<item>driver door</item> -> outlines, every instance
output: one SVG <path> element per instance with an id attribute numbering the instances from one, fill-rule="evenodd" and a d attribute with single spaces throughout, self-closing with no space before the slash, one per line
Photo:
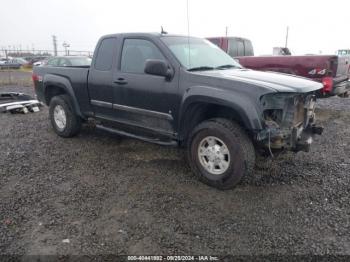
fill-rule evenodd
<path id="1" fill-rule="evenodd" d="M 134 126 L 144 128 L 158 133 L 162 133 L 166 136 L 172 136 L 174 132 L 174 121 L 173 112 L 175 112 L 175 104 L 178 85 L 176 80 L 167 80 L 162 76 L 151 75 L 144 73 L 145 64 L 147 59 L 158 59 L 166 61 L 169 64 L 168 60 L 158 47 L 150 39 L 132 38 L 125 38 L 123 42 L 119 66 L 114 78 L 115 87 L 114 85 L 113 107 L 116 117 L 122 121 Z"/>

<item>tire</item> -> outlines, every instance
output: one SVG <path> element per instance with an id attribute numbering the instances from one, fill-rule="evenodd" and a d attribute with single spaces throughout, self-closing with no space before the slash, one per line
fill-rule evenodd
<path id="1" fill-rule="evenodd" d="M 65 138 L 72 137 L 76 135 L 80 132 L 81 128 L 82 122 L 81 118 L 74 112 L 72 104 L 69 95 L 60 95 L 52 98 L 50 102 L 49 111 L 49 117 L 53 128 L 56 134 L 60 136 Z"/>
<path id="2" fill-rule="evenodd" d="M 255 150 L 252 142 L 241 127 L 236 123 L 230 120 L 222 118 L 214 118 L 203 122 L 194 128 L 189 137 L 187 147 L 187 156 L 189 164 L 194 173 L 198 176 L 201 181 L 210 186 L 223 190 L 235 187 L 241 180 L 243 176 L 247 176 L 253 171 L 255 163 Z"/>

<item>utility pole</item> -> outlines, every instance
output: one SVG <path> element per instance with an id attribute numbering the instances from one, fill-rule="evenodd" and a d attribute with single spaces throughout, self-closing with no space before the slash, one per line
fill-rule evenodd
<path id="1" fill-rule="evenodd" d="M 287 26 L 286 34 L 285 47 L 286 48 L 287 48 L 288 42 L 289 30 L 289 26 Z"/>
<path id="2" fill-rule="evenodd" d="M 53 43 L 54 56 L 57 56 L 57 37 L 54 35 L 52 35 Z"/>
<path id="3" fill-rule="evenodd" d="M 228 26 L 226 26 L 225 31 L 225 35 L 227 38 L 228 34 Z"/>
<path id="4" fill-rule="evenodd" d="M 11 83 L 11 70 L 8 70 L 8 81 L 10 85 Z M 5 48 L 5 51 L 6 61 L 8 61 L 8 52 Z"/>
<path id="5" fill-rule="evenodd" d="M 67 43 L 65 42 L 64 41 L 63 46 L 65 49 L 65 55 L 68 56 L 69 54 L 68 46 L 69 47 L 71 46 Z"/>

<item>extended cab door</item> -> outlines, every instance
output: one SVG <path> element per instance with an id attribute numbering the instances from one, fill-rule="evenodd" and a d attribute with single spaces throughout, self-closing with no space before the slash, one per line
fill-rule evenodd
<path id="1" fill-rule="evenodd" d="M 114 80 L 115 83 L 113 107 L 115 116 L 123 123 L 150 131 L 154 131 L 158 134 L 163 134 L 170 137 L 174 136 L 174 113 L 176 109 L 178 86 L 177 78 L 173 78 L 168 81 L 165 77 L 146 74 L 144 72 L 145 64 L 147 59 L 156 59 L 163 60 L 171 67 L 169 61 L 157 44 L 150 39 L 144 38 L 125 38 L 123 41 L 119 62 Z"/>
<path id="2" fill-rule="evenodd" d="M 112 105 L 113 103 L 113 90 L 114 86 L 113 77 L 113 68 L 115 68 L 116 60 L 115 58 L 117 53 L 118 41 L 114 36 L 109 38 L 105 38 L 100 41 L 97 49 L 94 55 L 93 64 L 91 65 L 88 80 L 88 87 L 90 98 L 90 102 L 93 108 L 96 117 L 105 118 L 109 118 L 113 117 L 114 113 Z"/>

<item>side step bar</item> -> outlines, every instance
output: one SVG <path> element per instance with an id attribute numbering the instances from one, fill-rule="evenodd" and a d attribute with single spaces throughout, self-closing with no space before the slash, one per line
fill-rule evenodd
<path id="1" fill-rule="evenodd" d="M 168 141 L 162 141 L 157 139 L 153 139 L 141 136 L 136 135 L 126 132 L 116 129 L 108 127 L 106 127 L 102 125 L 96 125 L 96 128 L 112 133 L 132 138 L 141 140 L 147 142 L 153 143 L 166 146 L 176 146 L 179 144 L 175 141 L 171 141 L 167 142 Z"/>

